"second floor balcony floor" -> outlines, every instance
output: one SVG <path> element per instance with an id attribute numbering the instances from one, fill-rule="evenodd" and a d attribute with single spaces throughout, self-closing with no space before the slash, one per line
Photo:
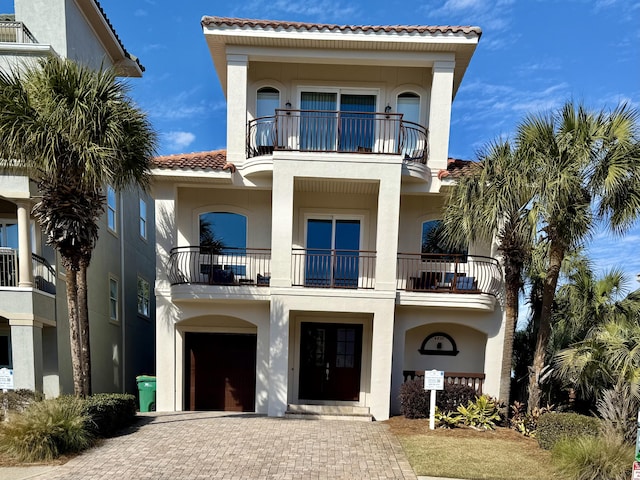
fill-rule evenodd
<path id="1" fill-rule="evenodd" d="M 292 151 L 326 153 L 381 154 L 401 156 L 402 160 L 426 164 L 428 156 L 428 132 L 426 127 L 404 119 L 402 113 L 328 110 L 306 110 L 276 109 L 274 115 L 261 117 L 251 120 L 248 125 L 247 146 L 247 158 L 272 155 L 274 151 Z"/>

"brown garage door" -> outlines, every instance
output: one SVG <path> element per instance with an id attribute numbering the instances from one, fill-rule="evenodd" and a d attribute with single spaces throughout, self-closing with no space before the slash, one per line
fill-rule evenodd
<path id="1" fill-rule="evenodd" d="M 188 410 L 255 411 L 256 351 L 256 334 L 246 334 L 194 333 L 188 332 L 185 339 L 185 380 L 185 399 Z"/>

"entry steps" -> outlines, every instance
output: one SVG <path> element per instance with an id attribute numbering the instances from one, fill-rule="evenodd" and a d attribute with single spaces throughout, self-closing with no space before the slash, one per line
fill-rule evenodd
<path id="1" fill-rule="evenodd" d="M 339 420 L 362 421 L 372 421 L 373 419 L 369 407 L 347 406 L 325 405 L 301 405 L 289 404 L 285 413 L 285 418 L 292 418 L 312 420 Z"/>

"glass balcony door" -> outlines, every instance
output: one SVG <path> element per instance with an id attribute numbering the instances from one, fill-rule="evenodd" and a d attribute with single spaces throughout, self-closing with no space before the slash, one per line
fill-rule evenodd
<path id="1" fill-rule="evenodd" d="M 350 219 L 332 219 L 308 219 L 307 224 L 307 253 L 305 267 L 305 285 L 321 287 L 358 288 L 359 271 L 360 225 L 360 220 Z"/>

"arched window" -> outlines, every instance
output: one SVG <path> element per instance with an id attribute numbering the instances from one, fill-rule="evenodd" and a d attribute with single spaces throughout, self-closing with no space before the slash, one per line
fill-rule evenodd
<path id="1" fill-rule="evenodd" d="M 210 247 L 214 250 L 222 251 L 234 249 L 246 249 L 247 220 L 244 215 L 228 212 L 208 212 L 199 215 L 199 226 L 200 246 L 205 247 Z"/>
<path id="2" fill-rule="evenodd" d="M 467 249 L 452 249 L 447 247 L 443 237 L 443 225 L 442 220 L 436 219 L 423 222 L 422 226 L 421 249 L 421 254 L 446 254 L 463 255 L 463 261 L 467 254 Z"/>
<path id="3" fill-rule="evenodd" d="M 416 123 L 419 123 L 420 117 L 420 96 L 412 92 L 403 92 L 397 96 L 397 112 L 403 114 L 403 120 Z"/>
<path id="4" fill-rule="evenodd" d="M 262 87 L 257 92 L 257 96 L 256 115 L 257 119 L 256 144 L 261 154 L 268 154 L 272 153 L 275 143 L 275 130 L 274 126 L 275 120 L 275 111 L 280 105 L 280 92 L 276 89 L 272 87 Z"/>

